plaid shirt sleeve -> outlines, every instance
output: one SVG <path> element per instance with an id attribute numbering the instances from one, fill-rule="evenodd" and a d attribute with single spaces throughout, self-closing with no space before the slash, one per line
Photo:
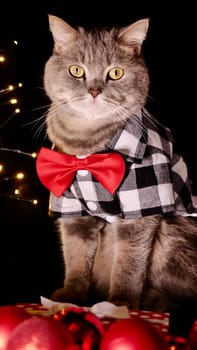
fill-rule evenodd
<path id="1" fill-rule="evenodd" d="M 192 195 L 190 185 L 187 174 L 187 168 L 183 158 L 177 155 L 173 156 L 172 162 L 163 154 L 155 153 L 142 160 L 143 162 L 139 164 L 135 163 L 131 163 L 127 171 L 127 175 L 124 181 L 120 187 L 118 193 L 121 209 L 124 215 L 124 218 L 134 218 L 144 216 L 159 214 L 176 214 L 193 213 L 195 210 L 192 201 Z"/>
<path id="2" fill-rule="evenodd" d="M 119 198 L 122 211 L 124 214 L 124 218 L 132 218 L 151 215 L 160 214 L 173 213 L 175 209 L 175 205 L 173 189 L 170 177 L 169 165 L 166 161 L 162 160 L 162 156 L 156 157 L 159 163 L 150 164 L 150 158 L 152 163 L 153 161 L 152 157 L 150 157 L 140 164 L 132 163 L 128 171 L 128 175 L 122 184 L 119 191 Z"/>
<path id="3" fill-rule="evenodd" d="M 121 209 L 125 218 L 132 218 L 150 215 L 161 214 L 183 214 L 196 212 L 192 200 L 192 193 L 188 176 L 187 167 L 182 157 L 175 153 L 173 149 L 174 145 L 174 141 L 170 130 L 156 121 L 145 112 L 142 116 L 146 134 L 144 133 L 141 138 L 138 136 L 139 141 L 135 150 L 135 156 L 138 155 L 138 158 L 130 157 L 130 164 L 128 156 L 127 174 L 124 181 L 121 185 L 118 193 Z M 129 140 L 129 127 L 121 133 L 117 140 L 114 148 L 119 147 L 124 144 L 126 139 Z M 124 137 L 124 142 L 120 140 Z"/>
<path id="4" fill-rule="evenodd" d="M 172 165 L 172 179 L 174 188 L 174 192 L 175 202 L 177 214 L 192 213 L 197 212 L 197 210 L 194 205 L 193 203 L 192 194 L 191 183 L 188 176 L 188 172 L 187 167 L 185 162 L 181 156 L 175 153 L 173 154 Z"/>

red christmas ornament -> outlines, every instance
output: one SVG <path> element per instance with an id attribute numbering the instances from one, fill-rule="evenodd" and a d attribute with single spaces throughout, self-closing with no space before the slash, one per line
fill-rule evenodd
<path id="1" fill-rule="evenodd" d="M 3 306 L 0 306 L 0 350 L 5 350 L 10 335 L 16 326 L 26 319 L 31 317 L 29 313 L 27 313 L 24 309 L 20 309 L 17 307 L 13 305 L 7 305 Z"/>
<path id="2" fill-rule="evenodd" d="M 153 325 L 149 322 L 142 319 L 136 317 L 132 319 L 125 319 L 119 320 L 113 323 L 107 330 L 105 334 L 102 339 L 100 346 L 100 350 L 162 350 L 169 350 L 168 346 L 163 336 L 159 330 Z"/>
<path id="3" fill-rule="evenodd" d="M 189 333 L 188 340 L 189 345 L 191 350 L 196 350 L 197 348 L 197 320 L 195 320 L 192 325 L 191 329 Z"/>
<path id="4" fill-rule="evenodd" d="M 169 346 L 169 349 L 172 350 L 191 350 L 190 345 L 189 347 L 188 340 L 184 337 L 178 335 L 168 334 L 165 337 L 166 340 Z"/>
<path id="5" fill-rule="evenodd" d="M 33 316 L 26 320 L 21 323 L 14 329 L 9 338 L 7 345 L 6 350 L 27 350 L 25 349 L 39 350 L 43 349 L 50 350 L 79 350 L 79 348 L 76 344 L 71 334 L 67 332 L 65 328 L 60 321 L 55 321 L 52 317 L 37 316 Z"/>
<path id="6" fill-rule="evenodd" d="M 99 348 L 101 339 L 104 334 L 104 330 L 103 325 L 100 319 L 95 315 L 91 312 L 84 309 L 80 307 L 68 307 L 70 308 L 65 308 L 53 315 L 54 319 L 62 322 L 67 331 L 74 337 L 76 344 L 80 345 L 80 350 L 98 350 Z"/>

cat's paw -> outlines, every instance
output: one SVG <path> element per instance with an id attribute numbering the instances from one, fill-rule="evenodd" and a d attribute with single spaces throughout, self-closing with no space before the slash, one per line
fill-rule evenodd
<path id="1" fill-rule="evenodd" d="M 64 303 L 70 303 L 82 306 L 84 306 L 86 302 L 87 298 L 87 296 L 79 293 L 75 293 L 75 291 L 73 290 L 68 290 L 68 289 L 63 287 L 54 291 L 51 296 L 51 300 Z"/>

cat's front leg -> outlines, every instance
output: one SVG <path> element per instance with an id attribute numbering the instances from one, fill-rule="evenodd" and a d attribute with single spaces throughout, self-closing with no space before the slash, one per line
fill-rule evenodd
<path id="1" fill-rule="evenodd" d="M 84 216 L 86 217 L 75 218 L 59 219 L 58 224 L 61 237 L 62 252 L 64 261 L 65 273 L 64 285 L 63 288 L 57 290 L 52 294 L 51 298 L 57 301 L 74 303 L 80 305 L 84 305 L 88 298 L 88 293 L 92 276 L 92 268 L 98 243 L 98 235 L 104 224 L 103 220 L 90 216 Z"/>
<path id="2" fill-rule="evenodd" d="M 154 219 L 148 218 L 141 218 L 143 219 L 121 220 L 116 223 L 106 226 L 105 230 L 109 231 L 113 231 L 114 237 L 114 254 L 111 275 L 110 291 L 109 296 L 109 301 L 118 304 L 125 304 L 135 309 L 139 309 L 141 295 L 143 290 L 146 278 L 148 258 L 151 252 L 153 239 L 154 239 L 155 223 Z"/>

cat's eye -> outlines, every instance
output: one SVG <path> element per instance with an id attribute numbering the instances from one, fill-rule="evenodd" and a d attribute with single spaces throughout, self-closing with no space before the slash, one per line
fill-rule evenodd
<path id="1" fill-rule="evenodd" d="M 72 76 L 74 76 L 76 78 L 80 78 L 84 76 L 85 74 L 84 70 L 81 66 L 75 65 L 71 65 L 69 68 L 69 70 Z"/>
<path id="2" fill-rule="evenodd" d="M 113 80 L 117 80 L 121 78 L 122 78 L 122 77 L 124 74 L 124 72 L 122 68 L 118 67 L 113 67 L 115 68 L 110 69 L 108 73 L 108 77 Z"/>

